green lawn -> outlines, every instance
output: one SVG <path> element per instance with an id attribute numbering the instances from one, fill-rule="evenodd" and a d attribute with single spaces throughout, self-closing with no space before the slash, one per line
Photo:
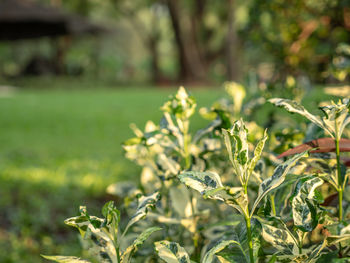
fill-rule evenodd
<path id="1" fill-rule="evenodd" d="M 76 231 L 62 224 L 65 218 L 76 215 L 79 205 L 87 205 L 92 214 L 98 213 L 102 204 L 112 197 L 105 194 L 105 188 L 111 183 L 122 180 L 137 180 L 139 169 L 123 157 L 121 143 L 133 135 L 128 124 L 135 123 L 141 128 L 150 119 L 158 121 L 161 116 L 159 108 L 170 94 L 174 93 L 175 89 L 136 88 L 123 88 L 113 89 L 104 87 L 92 89 L 85 82 L 86 88 L 76 88 L 78 83 L 59 83 L 49 90 L 40 88 L 48 84 L 48 80 L 35 90 L 35 81 L 25 85 L 25 89 L 18 90 L 10 96 L 0 96 L 0 262 L 45 262 L 40 257 L 40 253 L 53 254 L 80 255 L 81 251 Z M 223 95 L 223 91 L 219 88 L 210 90 L 195 88 L 192 92 L 197 98 L 199 105 L 207 105 Z M 205 121 L 195 117 L 194 126 L 204 125 Z"/>

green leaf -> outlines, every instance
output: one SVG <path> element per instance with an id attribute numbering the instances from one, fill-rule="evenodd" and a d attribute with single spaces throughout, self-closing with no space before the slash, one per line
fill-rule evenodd
<path id="1" fill-rule="evenodd" d="M 94 216 L 89 216 L 84 206 L 80 207 L 80 216 L 70 218 L 64 221 L 66 224 L 77 228 L 85 241 L 89 244 L 89 248 L 90 252 L 98 257 L 100 262 L 117 262 L 117 256 L 115 247 L 115 243 L 117 243 L 117 235 L 119 220 L 119 212 L 114 206 L 113 202 L 108 202 L 103 208 L 104 219 L 99 218 Z"/>
<path id="2" fill-rule="evenodd" d="M 190 187 L 196 190 L 202 194 L 203 195 L 207 191 L 223 187 L 221 180 L 218 174 L 214 172 L 207 171 L 205 172 L 201 172 L 189 171 L 179 174 L 179 176 L 178 176 L 181 182 Z"/>
<path id="3" fill-rule="evenodd" d="M 310 261 L 310 258 L 308 258 L 308 255 L 304 254 L 299 255 L 295 254 L 296 255 L 280 255 L 276 256 L 277 260 L 276 262 L 281 263 L 292 263 L 290 262 L 297 263 L 307 263 L 305 262 L 312 263 L 310 262 L 315 263 L 314 261 Z"/>
<path id="4" fill-rule="evenodd" d="M 325 106 L 320 108 L 326 116 L 322 118 L 322 119 L 326 127 L 333 133 L 334 137 L 340 139 L 344 129 L 349 122 L 350 122 L 349 109 L 349 101 L 350 100 L 346 99 L 342 101 L 339 101 L 337 104 L 332 101 L 332 105 Z"/>
<path id="5" fill-rule="evenodd" d="M 99 218 L 95 216 L 89 216 L 87 213 L 86 208 L 85 206 L 81 206 L 79 210 L 80 210 L 81 215 L 79 216 L 69 218 L 64 221 L 64 223 L 70 226 L 78 228 L 82 237 L 85 237 L 85 234 L 89 227 L 100 228 L 104 221 L 104 219 Z"/>
<path id="6" fill-rule="evenodd" d="M 315 124 L 317 125 L 327 132 L 334 138 L 340 139 L 344 129 L 350 122 L 349 110 L 350 100 L 346 99 L 337 103 L 332 102 L 332 104 L 320 108 L 326 117 L 321 118 L 310 113 L 302 106 L 296 102 L 291 100 L 283 99 L 279 98 L 275 98 L 268 100 L 277 106 L 283 107 L 289 111 L 293 113 L 297 113 L 305 117 Z"/>
<path id="7" fill-rule="evenodd" d="M 234 123 L 232 128 L 230 131 L 231 135 L 233 138 L 234 143 L 233 148 L 234 159 L 236 162 L 237 160 L 240 165 L 244 165 L 247 164 L 248 160 L 249 147 L 247 139 L 248 131 L 242 119 L 240 119 Z"/>
<path id="8" fill-rule="evenodd" d="M 247 172 L 248 154 L 247 131 L 242 120 L 236 121 L 232 128 L 229 132 L 223 129 L 222 130 L 226 147 L 229 155 L 229 158 L 233 167 L 235 173 L 239 178 L 242 185 L 245 185 L 247 177 L 246 170 Z"/>
<path id="9" fill-rule="evenodd" d="M 138 247 L 139 246 L 143 244 L 148 238 L 150 235 L 156 231 L 158 231 L 162 229 L 158 227 L 152 227 L 143 231 L 134 241 L 130 246 L 126 248 L 126 249 L 122 254 L 121 259 L 121 263 L 126 263 L 130 262 L 131 258 L 132 255 L 137 251 Z"/>
<path id="10" fill-rule="evenodd" d="M 161 168 L 162 170 L 167 172 L 172 175 L 177 175 L 180 171 L 181 167 L 180 167 L 179 163 L 172 159 L 168 157 L 163 153 L 158 154 L 157 163 Z"/>
<path id="11" fill-rule="evenodd" d="M 236 171 L 236 165 L 235 161 L 233 157 L 233 152 L 232 148 L 231 137 L 229 133 L 226 129 L 222 129 L 222 133 L 223 133 L 224 140 L 229 157 L 229 159 L 232 165 L 235 169 Z M 238 176 L 240 176 L 239 174 Z"/>
<path id="12" fill-rule="evenodd" d="M 160 196 L 159 192 L 156 192 L 148 196 L 142 196 L 139 200 L 139 204 L 137 208 L 136 213 L 132 216 L 127 225 L 122 235 L 123 236 L 127 233 L 128 229 L 134 224 L 145 217 L 147 214 L 149 209 L 150 209 L 154 208 L 157 202 L 160 198 Z"/>
<path id="13" fill-rule="evenodd" d="M 321 186 L 323 184 L 323 180 L 317 177 L 313 177 L 306 180 L 299 181 L 296 187 L 295 194 L 292 200 L 292 211 L 293 215 L 294 225 L 304 232 L 309 232 L 313 230 L 317 226 L 318 222 L 317 213 L 317 207 L 318 203 L 316 199 L 316 195 L 315 191 L 317 187 Z"/>
<path id="14" fill-rule="evenodd" d="M 210 190 L 204 193 L 204 197 L 223 201 L 227 204 L 237 209 L 243 215 L 247 217 L 248 216 L 248 200 L 247 196 L 244 192 L 244 189 L 241 187 L 222 187 L 216 189 Z"/>
<path id="15" fill-rule="evenodd" d="M 162 241 L 155 242 L 155 249 L 159 257 L 163 260 L 168 263 L 191 263 L 189 256 L 185 249 L 175 242 L 171 242 L 164 240 Z"/>
<path id="16" fill-rule="evenodd" d="M 298 247 L 294 237 L 290 234 L 290 232 L 270 225 L 263 223 L 262 224 L 262 237 L 275 248 L 281 252 L 285 252 L 293 254 L 298 254 Z"/>
<path id="17" fill-rule="evenodd" d="M 309 120 L 329 133 L 332 137 L 334 136 L 330 130 L 324 124 L 320 117 L 312 114 L 308 111 L 301 105 L 295 101 L 287 99 L 279 98 L 274 98 L 269 100 L 269 102 L 279 107 L 283 107 L 288 111 L 292 113 L 296 113 L 303 116 Z"/>
<path id="18" fill-rule="evenodd" d="M 278 256 L 274 255 L 270 258 L 269 257 L 269 261 L 266 263 L 273 263 L 277 262 L 277 257 Z"/>
<path id="19" fill-rule="evenodd" d="M 262 152 L 266 141 L 268 138 L 267 133 L 267 129 L 266 131 L 265 129 L 263 138 L 259 141 L 254 151 L 254 157 L 249 161 L 248 168 L 248 173 L 249 175 L 253 173 L 254 169 L 261 157 Z"/>
<path id="20" fill-rule="evenodd" d="M 240 119 L 234 123 L 230 131 L 222 130 L 225 143 L 229 156 L 231 162 L 234 169 L 235 174 L 239 177 L 242 186 L 246 186 L 248 183 L 250 177 L 253 172 L 255 167 L 261 156 L 267 137 L 266 131 L 264 132 L 264 136 L 258 143 L 254 151 L 254 155 L 252 159 L 249 158 L 249 146 L 247 137 L 248 135 L 248 131 L 242 119 Z"/>
<path id="21" fill-rule="evenodd" d="M 246 195 L 245 195 L 242 187 L 234 187 L 232 188 L 223 186 L 220 178 L 218 174 L 214 172 L 200 172 L 188 171 L 190 172 L 185 172 L 179 175 L 179 178 L 181 182 L 199 192 L 206 198 L 214 199 L 222 201 L 231 206 L 239 210 L 242 214 L 246 215 L 248 203 Z"/>
<path id="22" fill-rule="evenodd" d="M 84 260 L 77 257 L 71 256 L 53 256 L 41 255 L 43 258 L 54 261 L 61 263 L 91 263 L 88 261 Z"/>
<path id="23" fill-rule="evenodd" d="M 162 111 L 167 112 L 181 119 L 187 119 L 194 114 L 196 106 L 196 103 L 194 97 L 188 95 L 184 87 L 180 87 L 176 95 L 175 96 L 171 96 L 170 98 L 161 108 Z"/>
<path id="24" fill-rule="evenodd" d="M 332 262 L 330 263 L 349 263 L 350 262 L 350 258 L 349 257 L 347 258 L 338 258 L 332 259 Z"/>
<path id="25" fill-rule="evenodd" d="M 264 197 L 265 196 L 271 191 L 275 189 L 281 185 L 284 181 L 289 171 L 298 160 L 306 155 L 306 152 L 303 152 L 294 156 L 283 163 L 277 166 L 272 176 L 266 179 L 260 184 L 259 189 L 258 195 L 254 203 L 253 207 L 251 211 L 252 216 L 257 206 Z"/>
<path id="26" fill-rule="evenodd" d="M 118 209 L 115 206 L 113 201 L 109 201 L 103 206 L 102 210 L 102 214 L 106 219 L 106 220 L 105 224 L 109 225 L 110 224 L 114 224 L 114 227 L 116 227 L 119 225 L 120 219 L 120 213 Z"/>
<path id="27" fill-rule="evenodd" d="M 216 256 L 216 254 L 220 252 L 230 245 L 234 245 L 238 247 L 240 251 L 240 253 L 232 253 L 230 256 L 235 258 L 232 258 L 237 260 L 235 261 L 227 261 L 230 262 L 239 262 L 241 263 L 248 262 L 243 249 L 240 243 L 234 240 L 225 240 L 220 242 L 208 251 L 205 255 L 203 259 L 202 263 L 213 263 Z M 223 257 L 223 255 L 220 256 Z"/>

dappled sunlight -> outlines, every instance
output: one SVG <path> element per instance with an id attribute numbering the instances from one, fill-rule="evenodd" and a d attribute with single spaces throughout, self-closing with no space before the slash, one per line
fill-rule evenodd
<path id="1" fill-rule="evenodd" d="M 110 184 L 120 180 L 121 178 L 126 177 L 126 172 L 129 178 L 137 178 L 137 173 L 135 170 L 134 174 L 130 174 L 130 168 L 126 167 L 125 162 L 115 162 L 108 160 L 101 161 L 93 160 L 81 160 L 77 159 L 75 160 L 69 160 L 60 164 L 60 166 L 56 168 L 52 167 L 22 167 L 10 166 L 6 167 L 1 171 L 0 176 L 1 180 L 20 180 L 24 183 L 29 183 L 39 185 L 49 185 L 53 187 L 64 187 L 68 185 L 74 185 L 87 190 L 91 190 L 97 193 L 103 193 L 104 189 Z"/>

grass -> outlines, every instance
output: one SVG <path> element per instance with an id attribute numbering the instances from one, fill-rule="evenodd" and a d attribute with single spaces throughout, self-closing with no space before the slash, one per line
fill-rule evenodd
<path id="1" fill-rule="evenodd" d="M 128 125 L 132 122 L 142 128 L 149 119 L 156 121 L 161 117 L 159 108 L 170 94 L 174 93 L 175 89 L 135 88 L 126 88 L 112 89 L 104 87 L 95 89 L 76 87 L 77 83 L 58 82 L 53 89 L 41 89 L 48 81 L 38 83 L 31 81 L 20 84 L 26 87 L 17 91 L 10 96 L 0 97 L 0 211 L 0 254 L 1 262 L 46 262 L 40 258 L 40 254 L 53 254 L 80 255 L 81 251 L 75 230 L 63 225 L 63 219 L 76 215 L 79 205 L 87 205 L 92 214 L 98 214 L 102 204 L 113 197 L 105 194 L 105 189 L 109 184 L 123 180 L 137 180 L 140 169 L 123 157 L 121 143 L 133 135 Z M 201 106 L 208 105 L 223 94 L 222 90 L 196 90 L 192 91 Z M 198 127 L 205 122 L 197 118 L 193 125 Z"/>

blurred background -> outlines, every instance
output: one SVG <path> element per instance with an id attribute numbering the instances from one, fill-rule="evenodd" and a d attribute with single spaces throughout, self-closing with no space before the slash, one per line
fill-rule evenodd
<path id="1" fill-rule="evenodd" d="M 137 180 L 140 169 L 123 157 L 121 143 L 132 135 L 129 125 L 132 121 L 142 128 L 149 119 L 158 121 L 161 116 L 159 108 L 169 95 L 180 85 L 185 85 L 197 99 L 199 106 L 209 105 L 224 94 L 222 83 L 226 81 L 241 82 L 252 96 L 258 92 L 299 99 L 310 91 L 320 100 L 325 92 L 332 93 L 342 91 L 342 96 L 349 96 L 350 50 L 350 2 L 346 0 L 271 0 L 267 1 L 241 0 L 212 1 L 198 0 L 0 0 L 0 262 L 45 262 L 39 254 L 81 255 L 81 250 L 76 233 L 64 225 L 63 219 L 77 214 L 79 205 L 87 205 L 92 214 L 98 214 L 102 204 L 113 197 L 106 195 L 105 188 L 112 183 L 128 179 Z M 194 128 L 202 126 L 205 121 L 195 117 Z M 317 104 L 309 98 L 306 103 Z M 265 126 L 263 117 L 259 124 Z"/>

